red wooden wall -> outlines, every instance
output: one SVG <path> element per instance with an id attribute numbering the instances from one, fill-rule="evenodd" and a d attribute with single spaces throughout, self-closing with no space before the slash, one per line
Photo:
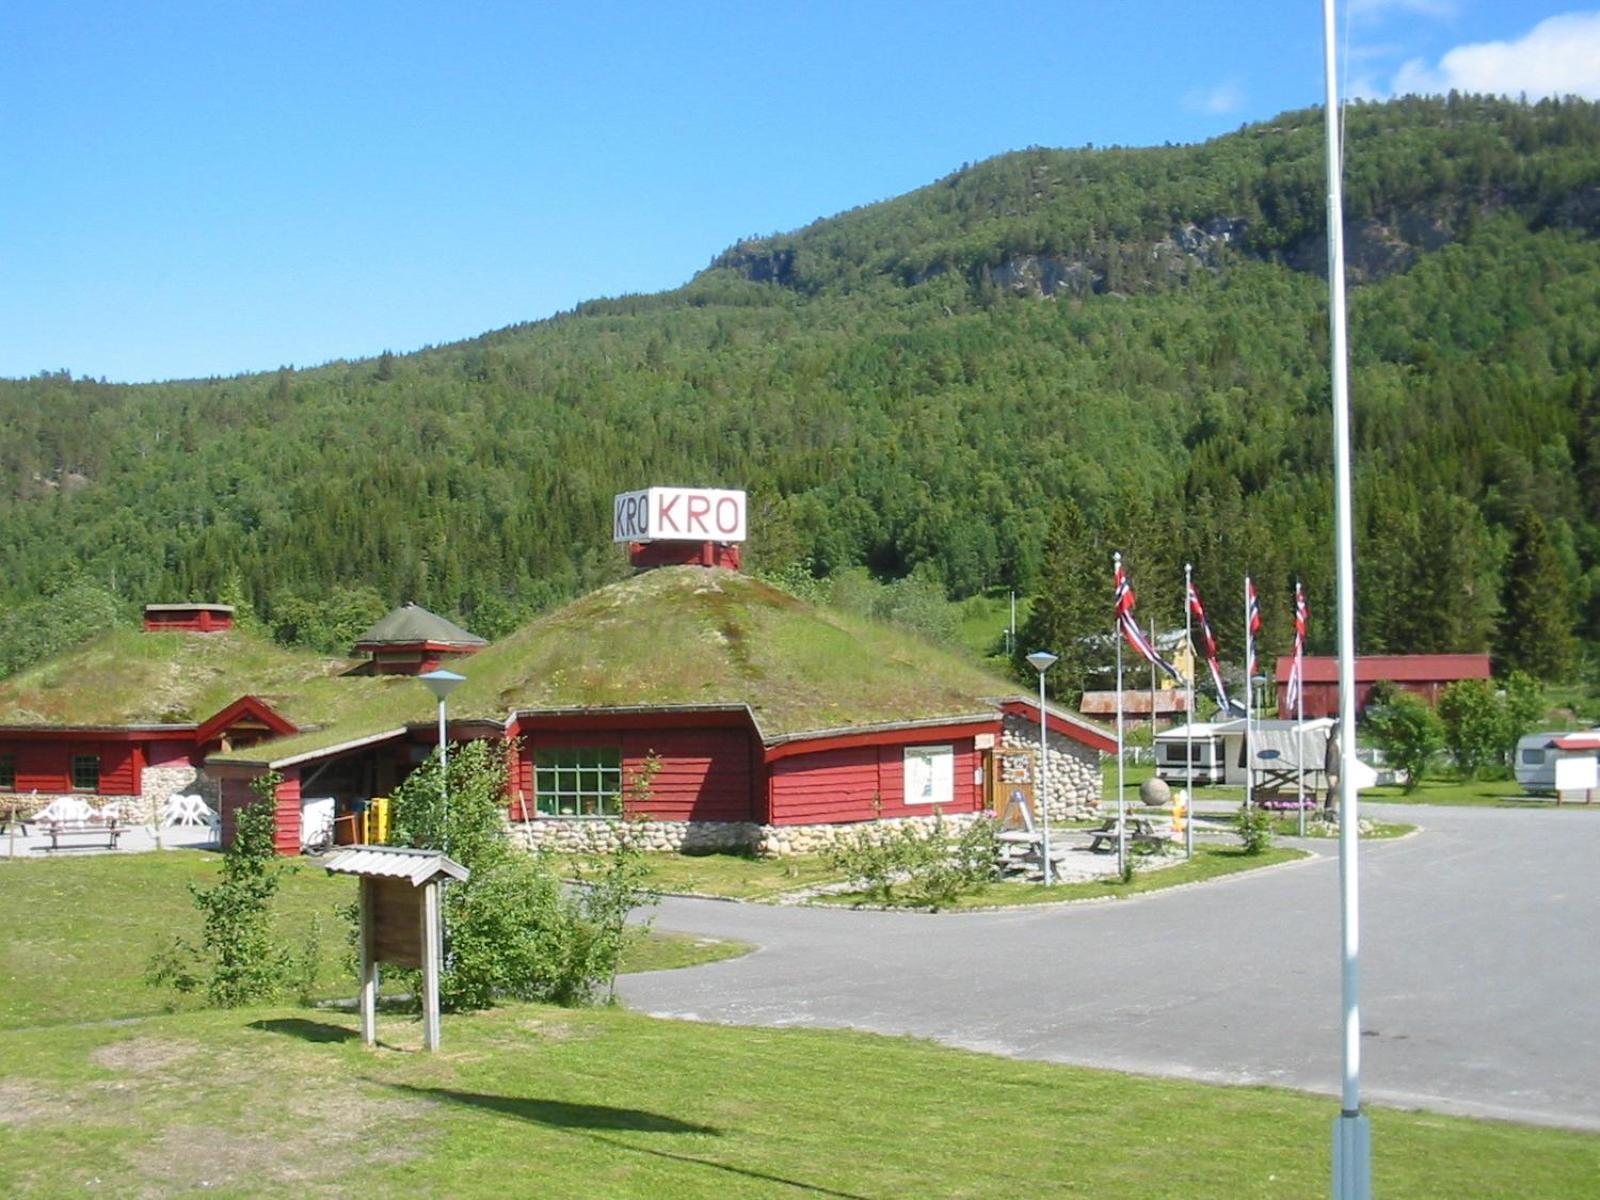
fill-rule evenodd
<path id="1" fill-rule="evenodd" d="M 904 752 L 909 745 L 950 745 L 953 749 L 953 796 L 950 804 L 938 806 L 941 812 L 971 812 L 982 806 L 982 788 L 974 780 L 980 759 L 972 737 L 952 739 L 931 738 L 914 742 L 863 745 L 790 754 L 770 765 L 770 823 L 777 825 L 834 823 L 869 820 L 880 815 L 884 817 L 932 816 L 935 805 L 904 803 Z"/>
<path id="2" fill-rule="evenodd" d="M 107 741 L 61 737 L 0 738 L 0 754 L 12 754 L 15 761 L 15 792 L 68 793 L 73 791 L 71 780 L 71 759 L 77 755 L 98 755 L 100 759 L 100 787 L 92 794 L 108 796 L 136 795 L 141 791 L 145 749 L 141 743 L 126 741 Z"/>
<path id="3" fill-rule="evenodd" d="M 274 834 L 274 847 L 278 854 L 291 856 L 300 854 L 301 810 L 301 786 L 298 772 L 286 772 L 276 791 L 276 824 Z M 221 837 L 223 846 L 231 844 L 236 831 L 236 818 L 238 809 L 257 800 L 247 780 L 229 777 L 222 780 L 221 802 L 222 806 Z"/>
<path id="4" fill-rule="evenodd" d="M 535 816 L 534 760 L 538 748 L 618 747 L 621 751 L 624 786 L 641 777 L 652 754 L 661 763 L 646 800 L 637 801 L 625 792 L 625 816 L 647 815 L 664 820 L 745 821 L 759 819 L 752 812 L 754 743 L 749 729 L 731 728 L 676 729 L 623 727 L 606 731 L 539 729 L 522 732 L 523 752 L 514 770 L 512 817 L 521 820 L 523 813 L 515 799 L 519 790 L 527 805 L 530 820 Z"/>

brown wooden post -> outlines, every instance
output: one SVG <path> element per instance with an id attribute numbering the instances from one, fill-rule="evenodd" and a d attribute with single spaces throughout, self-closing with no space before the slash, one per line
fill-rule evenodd
<path id="1" fill-rule="evenodd" d="M 440 1011 L 439 980 L 441 964 L 440 909 L 439 885 L 436 879 L 425 884 L 422 912 L 423 928 L 424 1009 L 423 1018 L 423 1045 L 425 1050 L 433 1051 L 438 1049 L 440 1038 Z"/>

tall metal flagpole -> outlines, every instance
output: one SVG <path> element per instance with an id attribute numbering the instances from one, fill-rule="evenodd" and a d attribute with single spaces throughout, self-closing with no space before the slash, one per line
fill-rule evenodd
<path id="1" fill-rule="evenodd" d="M 1343 232 L 1341 126 L 1337 89 L 1337 66 L 1334 0 L 1323 0 L 1325 87 L 1325 138 L 1327 173 L 1327 213 L 1336 520 L 1337 636 L 1339 656 L 1340 770 L 1339 870 L 1341 902 L 1341 998 L 1343 1021 L 1343 1068 L 1341 1112 L 1334 1122 L 1332 1185 L 1333 1200 L 1369 1200 L 1371 1193 L 1370 1127 L 1360 1105 L 1359 916 L 1355 711 L 1355 596 Z"/>
<path id="2" fill-rule="evenodd" d="M 1253 643 L 1251 631 L 1251 618 L 1249 597 L 1250 589 L 1250 578 L 1245 576 L 1244 616 L 1244 660 L 1246 725 L 1245 736 L 1245 797 L 1244 806 L 1247 811 L 1253 806 L 1253 766 L 1254 760 L 1252 718 L 1253 710 L 1253 684 L 1252 677 Z"/>
<path id="3" fill-rule="evenodd" d="M 1192 564 L 1186 562 L 1184 603 L 1185 621 L 1185 640 L 1189 656 L 1189 677 L 1187 683 L 1185 846 L 1186 858 L 1192 858 L 1193 848 L 1194 791 L 1193 752 L 1193 727 L 1195 716 L 1194 689 L 1194 678 L 1197 664 L 1192 638 L 1192 615 L 1190 601 L 1192 582 Z"/>
<path id="4" fill-rule="evenodd" d="M 1300 631 L 1302 595 L 1301 582 L 1297 579 L 1295 593 L 1295 618 L 1296 639 L 1293 671 L 1296 682 L 1297 797 L 1298 835 L 1305 837 L 1303 710 L 1303 635 Z"/>
<path id="5" fill-rule="evenodd" d="M 1119 877 L 1126 873 L 1124 799 L 1124 725 L 1122 696 L 1123 686 L 1121 615 L 1117 613 L 1114 617 L 1114 628 L 1113 632 L 1116 654 L 1117 801 L 1118 863 Z M 1114 578 L 1120 573 L 1121 554 L 1117 551 L 1114 555 Z"/>

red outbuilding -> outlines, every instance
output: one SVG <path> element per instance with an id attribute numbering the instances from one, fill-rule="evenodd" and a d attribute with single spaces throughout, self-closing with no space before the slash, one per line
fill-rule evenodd
<path id="1" fill-rule="evenodd" d="M 1356 705 L 1358 713 L 1364 709 L 1373 686 L 1379 682 L 1388 682 L 1435 705 L 1443 688 L 1462 679 L 1490 679 L 1490 657 L 1486 654 L 1437 654 L 1432 655 L 1366 656 L 1356 660 Z M 1334 657 L 1307 657 L 1303 658 L 1304 714 L 1307 718 L 1338 716 L 1338 660 Z M 1285 719 L 1296 716 L 1282 706 L 1293 659 L 1287 655 L 1277 658 L 1276 679 L 1280 701 L 1279 716 Z"/>
<path id="2" fill-rule="evenodd" d="M 233 629 L 235 609 L 230 605 L 205 602 L 146 604 L 143 611 L 143 626 L 146 631 L 218 632 Z"/>

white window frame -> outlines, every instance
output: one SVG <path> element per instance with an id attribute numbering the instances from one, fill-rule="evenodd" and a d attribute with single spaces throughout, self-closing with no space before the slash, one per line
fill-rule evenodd
<path id="1" fill-rule="evenodd" d="M 903 749 L 903 803 L 908 806 L 947 806 L 954 803 L 954 783 L 955 749 L 952 743 L 938 745 L 908 746 Z"/>

